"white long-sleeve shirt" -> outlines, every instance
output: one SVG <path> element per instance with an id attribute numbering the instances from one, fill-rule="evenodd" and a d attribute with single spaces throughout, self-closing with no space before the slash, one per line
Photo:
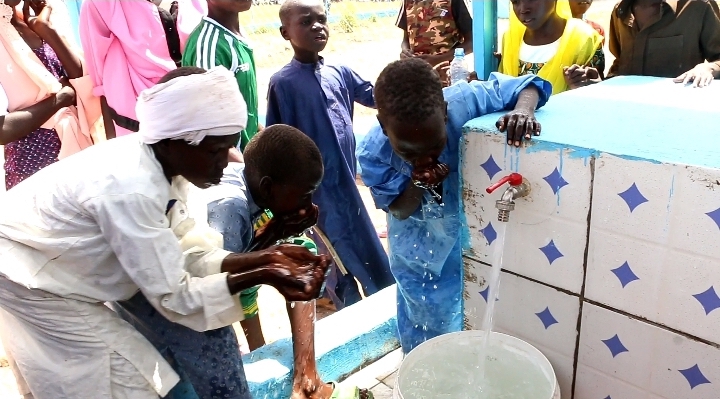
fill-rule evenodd
<path id="1" fill-rule="evenodd" d="M 139 289 L 156 309 L 170 320 L 199 331 L 220 328 L 242 318 L 242 311 L 237 297 L 230 295 L 227 285 L 227 274 L 220 272 L 221 262 L 229 252 L 219 249 L 203 250 L 196 247 L 184 253 L 178 241 L 178 222 L 171 223 L 166 214 L 170 200 L 182 197 L 176 181 L 171 186 L 149 146 L 141 144 L 134 134 L 94 146 L 46 168 L 0 196 L 0 272 L 10 280 L 26 287 L 39 289 L 62 297 L 89 302 L 110 302 L 130 299 Z M 174 211 L 187 218 L 185 207 L 174 207 Z"/>

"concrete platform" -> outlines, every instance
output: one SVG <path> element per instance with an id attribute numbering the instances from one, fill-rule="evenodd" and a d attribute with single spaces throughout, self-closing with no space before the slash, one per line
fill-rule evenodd
<path id="1" fill-rule="evenodd" d="M 322 378 L 326 381 L 341 381 L 380 359 L 400 346 L 397 338 L 396 309 L 396 287 L 391 286 L 356 304 L 316 322 L 316 356 L 318 369 Z M 260 348 L 243 357 L 243 361 L 248 382 L 253 397 L 268 399 L 287 399 L 291 394 L 293 359 L 292 341 L 289 337 Z"/>

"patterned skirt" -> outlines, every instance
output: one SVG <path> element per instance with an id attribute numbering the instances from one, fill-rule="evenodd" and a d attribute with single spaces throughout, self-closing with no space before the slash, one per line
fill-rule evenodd
<path id="1" fill-rule="evenodd" d="M 50 164 L 57 162 L 61 144 L 58 134 L 54 129 L 50 129 L 38 128 L 27 136 L 19 140 L 6 144 L 4 147 L 5 165 L 4 163 L 6 189 L 8 190 Z"/>

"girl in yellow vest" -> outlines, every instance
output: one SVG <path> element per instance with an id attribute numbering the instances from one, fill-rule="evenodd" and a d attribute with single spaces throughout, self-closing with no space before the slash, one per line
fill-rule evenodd
<path id="1" fill-rule="evenodd" d="M 499 69 L 501 73 L 513 76 L 520 76 L 528 74 L 534 74 L 549 81 L 553 87 L 553 95 L 570 89 L 599 81 L 603 76 L 604 64 L 603 41 L 601 36 L 591 27 L 581 20 L 572 18 L 568 0 L 511 0 L 513 11 L 510 16 L 510 26 L 502 40 L 502 57 Z"/>

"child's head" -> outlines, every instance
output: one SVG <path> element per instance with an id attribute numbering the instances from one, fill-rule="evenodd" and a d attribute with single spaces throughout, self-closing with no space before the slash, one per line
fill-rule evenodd
<path id="1" fill-rule="evenodd" d="M 537 30 L 542 27 L 551 20 L 552 17 L 557 16 L 556 10 L 557 4 L 557 0 L 511 0 L 513 11 L 518 19 L 528 30 L 532 31 Z"/>
<path id="2" fill-rule="evenodd" d="M 292 213 L 308 207 L 312 204 L 312 196 L 322 181 L 324 171 L 322 158 L 319 149 L 310 138 L 297 129 L 287 125 L 273 125 L 258 133 L 247 145 L 244 152 L 245 164 L 245 174 L 250 192 L 257 205 L 261 208 L 270 210 L 273 214 L 278 216 Z"/>
<path id="3" fill-rule="evenodd" d="M 307 54 L 317 54 L 325 48 L 329 35 L 329 31 L 323 2 L 320 0 L 286 0 L 281 7 L 279 13 L 281 24 L 280 30 L 282 37 L 286 40 L 290 41 L 296 54 L 300 52 Z"/>
<path id="4" fill-rule="evenodd" d="M 252 6 L 253 0 L 207 0 L 208 8 L 216 13 L 236 14 L 240 12 L 248 11 Z"/>
<path id="5" fill-rule="evenodd" d="M 582 18 L 588 10 L 592 4 L 594 0 L 571 0 L 569 2 L 572 15 L 575 18 Z"/>
<path id="6" fill-rule="evenodd" d="M 446 146 L 447 138 L 446 128 L 447 116 L 447 105 L 444 99 L 440 78 L 428 63 L 418 58 L 407 58 L 390 64 L 382 71 L 376 82 L 374 94 L 378 111 L 377 117 L 394 151 L 403 159 L 413 164 L 427 158 L 437 159 Z"/>

